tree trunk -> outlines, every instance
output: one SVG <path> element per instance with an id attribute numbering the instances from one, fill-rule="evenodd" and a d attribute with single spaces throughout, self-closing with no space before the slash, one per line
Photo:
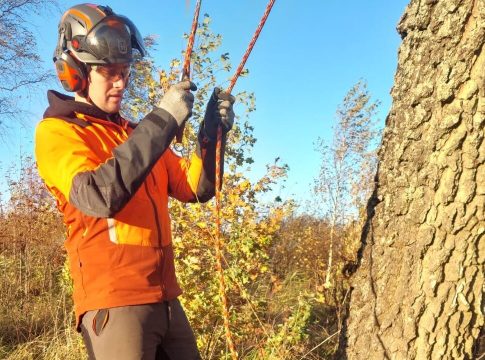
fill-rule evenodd
<path id="1" fill-rule="evenodd" d="M 325 280 L 324 287 L 328 289 L 332 287 L 332 283 L 331 276 L 332 272 L 333 256 L 334 238 L 335 234 L 336 219 L 336 211 L 338 211 L 334 209 L 334 214 L 332 214 L 331 221 L 330 231 L 329 242 L 329 247 L 328 256 L 327 267 L 326 276 Z"/>
<path id="2" fill-rule="evenodd" d="M 387 120 L 379 161 L 375 191 L 368 208 L 369 216 L 363 233 L 360 264 L 352 280 L 353 289 L 348 317 L 341 339 L 342 359 L 478 359 L 484 351 L 477 346 L 484 323 L 485 203 L 485 145 L 483 141 L 485 118 L 485 53 L 483 47 L 485 40 L 485 0 L 412 0 L 398 24 L 398 30 L 403 39 L 399 52 L 398 67 L 392 92 L 393 104 Z"/>

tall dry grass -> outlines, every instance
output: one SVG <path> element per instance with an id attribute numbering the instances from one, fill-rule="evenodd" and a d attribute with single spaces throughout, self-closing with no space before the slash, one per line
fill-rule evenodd
<path id="1" fill-rule="evenodd" d="M 81 359 L 85 358 L 82 342 L 80 337 L 73 328 L 74 319 L 70 291 L 70 280 L 65 270 L 65 254 L 62 243 L 64 238 L 64 226 L 55 206 L 35 172 L 35 167 L 31 158 L 23 158 L 20 171 L 12 167 L 6 171 L 8 187 L 8 193 L 3 195 L 0 201 L 0 292 L 0 358 L 13 360 L 22 359 Z"/>

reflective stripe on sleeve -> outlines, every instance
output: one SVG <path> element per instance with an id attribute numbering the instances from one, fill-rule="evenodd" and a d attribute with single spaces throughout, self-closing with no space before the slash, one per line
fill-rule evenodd
<path id="1" fill-rule="evenodd" d="M 111 218 L 107 218 L 108 229 L 109 237 L 110 241 L 116 244 L 118 244 L 118 241 L 115 226 L 115 219 Z"/>

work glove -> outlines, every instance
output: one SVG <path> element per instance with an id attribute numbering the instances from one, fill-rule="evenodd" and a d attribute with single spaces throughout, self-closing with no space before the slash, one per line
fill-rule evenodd
<path id="1" fill-rule="evenodd" d="M 233 126 L 235 115 L 233 109 L 233 105 L 235 101 L 235 97 L 223 91 L 216 86 L 208 102 L 204 118 L 202 125 L 205 135 L 211 139 L 216 139 L 218 126 L 221 124 L 223 133 L 227 133 Z"/>
<path id="2" fill-rule="evenodd" d="M 197 90 L 196 85 L 189 80 L 185 80 L 171 86 L 160 101 L 158 106 L 170 113 L 180 127 L 192 114 L 192 110 L 194 102 L 194 95 L 189 90 L 193 91 Z"/>

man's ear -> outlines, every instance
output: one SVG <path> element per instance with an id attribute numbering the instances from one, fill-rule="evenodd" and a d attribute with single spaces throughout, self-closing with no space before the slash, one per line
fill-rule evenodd
<path id="1" fill-rule="evenodd" d="M 86 77 L 86 84 L 83 90 L 76 92 L 76 93 L 75 97 L 76 101 L 81 101 L 90 103 L 89 102 L 90 98 L 89 97 L 89 88 L 91 83 L 92 83 L 89 69 L 88 71 L 88 75 Z"/>
<path id="2" fill-rule="evenodd" d="M 86 76 L 88 84 L 92 82 L 91 77 L 91 72 L 93 69 L 90 65 L 86 65 L 86 70 L 87 76 Z"/>
<path id="3" fill-rule="evenodd" d="M 92 84 L 91 74 L 92 68 L 90 65 L 86 65 L 86 84 L 83 90 L 77 93 L 78 96 L 81 97 L 87 101 L 85 102 L 90 102 L 89 93 L 89 89 L 91 82 Z"/>

